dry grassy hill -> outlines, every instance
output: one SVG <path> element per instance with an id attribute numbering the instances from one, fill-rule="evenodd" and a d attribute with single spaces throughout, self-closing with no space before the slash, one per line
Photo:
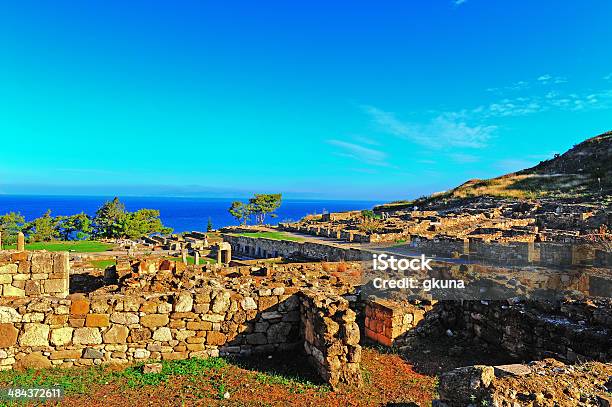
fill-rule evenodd
<path id="1" fill-rule="evenodd" d="M 562 200 L 609 200 L 612 190 L 612 131 L 588 139 L 575 146 L 563 154 L 542 162 L 533 167 L 487 180 L 473 179 L 468 181 L 452 190 L 411 201 L 394 202 L 380 206 L 374 209 L 387 209 L 391 207 L 398 209 L 402 207 L 457 203 L 470 198 L 487 197 L 525 199 L 548 198 L 554 198 Z"/>

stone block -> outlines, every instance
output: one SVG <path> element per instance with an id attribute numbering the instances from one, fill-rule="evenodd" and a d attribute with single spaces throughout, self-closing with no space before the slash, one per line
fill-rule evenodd
<path id="1" fill-rule="evenodd" d="M 15 345 L 17 341 L 18 333 L 19 333 L 12 323 L 0 323 L 0 348 L 7 348 Z"/>
<path id="2" fill-rule="evenodd" d="M 51 332 L 51 343 L 56 346 L 62 346 L 68 344 L 72 341 L 72 336 L 74 329 L 70 327 L 63 327 L 61 328 L 53 329 Z"/>
<path id="3" fill-rule="evenodd" d="M 49 326 L 44 324 L 36 323 L 26 323 L 21 334 L 19 338 L 19 342 L 20 346 L 49 346 Z"/>
<path id="4" fill-rule="evenodd" d="M 83 328 L 79 328 L 75 329 L 73 336 L 73 342 L 75 345 L 82 344 L 88 345 L 95 344 L 102 344 L 102 337 L 99 329 L 92 327 L 85 327 Z"/>
<path id="5" fill-rule="evenodd" d="M 153 332 L 153 339 L 159 341 L 165 342 L 173 340 L 172 339 L 172 337 L 170 328 L 166 327 L 160 327 Z"/>
<path id="6" fill-rule="evenodd" d="M 105 343 L 125 343 L 127 339 L 129 332 L 128 327 L 121 325 L 113 325 L 109 330 L 104 333 L 103 338 Z"/>
<path id="7" fill-rule="evenodd" d="M 148 314 L 150 315 L 145 315 L 140 318 L 141 325 L 145 327 L 152 328 L 163 326 L 168 324 L 169 318 L 167 314 Z"/>
<path id="8" fill-rule="evenodd" d="M 90 307 L 90 303 L 88 300 L 84 299 L 73 299 L 71 303 L 70 310 L 70 315 L 79 316 L 84 316 L 88 314 Z"/>
<path id="9" fill-rule="evenodd" d="M 87 316 L 86 314 L 85 325 L 87 327 L 104 327 L 109 326 L 110 322 L 109 321 L 109 315 L 107 314 L 88 314 Z"/>
<path id="10" fill-rule="evenodd" d="M 207 333 L 206 339 L 206 343 L 209 345 L 224 345 L 227 339 L 225 334 L 219 332 L 211 331 Z"/>

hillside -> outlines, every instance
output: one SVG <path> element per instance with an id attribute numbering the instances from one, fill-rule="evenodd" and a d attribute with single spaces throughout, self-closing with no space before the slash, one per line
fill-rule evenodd
<path id="1" fill-rule="evenodd" d="M 609 200 L 612 189 L 612 130 L 581 142 L 563 154 L 554 157 L 530 168 L 489 179 L 472 179 L 451 190 L 410 201 L 400 201 L 378 206 L 375 210 L 396 209 L 412 206 L 423 206 L 456 204 L 460 201 L 483 197 L 525 199 L 547 198 L 584 201 L 597 200 Z"/>

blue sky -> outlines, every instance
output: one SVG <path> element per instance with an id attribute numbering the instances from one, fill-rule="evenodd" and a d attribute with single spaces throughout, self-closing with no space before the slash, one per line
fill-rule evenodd
<path id="1" fill-rule="evenodd" d="M 382 2 L 366 1 L 300 2 L 274 1 L 176 1 L 4 2 L 0 7 L 0 193 L 242 196 L 257 192 L 281 192 L 293 197 L 388 200 L 410 198 L 449 188 L 468 179 L 489 177 L 533 165 L 587 138 L 611 129 L 612 108 L 612 1 L 576 1 L 406 0 Z"/>

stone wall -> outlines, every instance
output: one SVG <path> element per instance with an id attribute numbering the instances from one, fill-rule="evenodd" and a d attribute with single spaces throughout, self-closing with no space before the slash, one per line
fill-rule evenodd
<path id="1" fill-rule="evenodd" d="M 303 242 L 278 240 L 263 238 L 257 238 L 227 234 L 221 235 L 225 241 L 230 243 L 232 250 L 235 255 L 243 255 L 255 258 L 292 257 L 296 257 L 314 260 L 331 261 L 358 261 L 365 258 L 369 259 L 370 255 L 361 250 L 357 249 L 313 242 Z"/>
<path id="2" fill-rule="evenodd" d="M 448 301 L 438 304 L 436 310 L 439 314 L 441 325 L 456 332 L 462 332 L 465 336 L 497 346 L 516 356 L 529 360 L 550 357 L 565 361 L 587 360 L 612 361 L 612 299 L 603 298 L 583 301 L 563 301 L 555 303 L 534 301 L 515 303 L 511 300 L 507 301 Z"/>
<path id="3" fill-rule="evenodd" d="M 322 378 L 334 388 L 343 385 L 361 386 L 362 382 L 360 367 L 361 356 L 360 337 L 359 327 L 355 321 L 356 317 L 355 312 L 349 308 L 349 302 L 341 296 L 325 294 L 311 290 L 304 290 L 301 302 L 304 348 L 310 361 Z"/>
<path id="4" fill-rule="evenodd" d="M 201 269 L 175 271 L 178 282 L 166 275 L 169 284 L 163 284 L 164 271 L 154 272 L 150 282 L 152 261 L 138 261 L 127 266 L 131 276 L 139 276 L 141 285 L 131 278 L 120 282 L 126 284 L 102 289 L 86 295 L 51 296 L 44 292 L 29 296 L 0 298 L 0 370 L 30 368 L 86 366 L 101 364 L 124 364 L 147 360 L 170 360 L 223 355 L 248 356 L 252 354 L 271 354 L 277 352 L 295 352 L 304 347 L 315 368 L 334 388 L 342 384 L 361 384 L 360 364 L 359 329 L 355 321 L 356 315 L 349 307 L 349 301 L 341 297 L 351 287 L 339 282 L 317 281 L 316 286 L 308 282 L 318 274 L 306 264 L 300 279 L 292 278 L 288 272 L 279 272 L 288 283 L 284 285 L 270 276 L 252 277 L 250 267 L 231 267 L 214 272 Z M 29 258 L 28 270 L 51 259 L 51 268 L 57 268 L 55 260 L 69 273 L 67 254 L 27 253 L 20 264 L 8 268 L 19 269 Z M 198 285 L 189 289 L 183 287 L 191 284 L 188 276 L 197 277 Z M 169 292 L 167 287 L 178 287 Z"/>
<path id="5" fill-rule="evenodd" d="M 54 253 L 42 251 L 38 252 L 16 251 L 0 251 L 0 297 L 20 297 L 46 295 L 64 297 L 68 296 L 69 282 L 69 257 L 67 252 Z"/>
<path id="6" fill-rule="evenodd" d="M 412 330 L 423 320 L 426 310 L 414 305 L 401 305 L 395 302 L 378 299 L 371 299 L 366 301 L 364 328 L 366 338 L 372 341 L 389 347 L 394 346 L 401 346 L 408 342 Z"/>
<path id="7" fill-rule="evenodd" d="M 180 359 L 231 354 L 271 353 L 295 348 L 301 346 L 299 301 L 295 293 L 283 287 L 263 288 L 246 296 L 214 285 L 208 288 L 170 293 L 113 294 L 72 295 L 65 299 L 49 297 L 27 298 L 11 300 L 3 299 L 0 303 L 0 365 L 4 369 L 27 364 L 32 357 L 43 365 L 89 365 L 93 363 L 126 363 L 141 359 Z"/>

